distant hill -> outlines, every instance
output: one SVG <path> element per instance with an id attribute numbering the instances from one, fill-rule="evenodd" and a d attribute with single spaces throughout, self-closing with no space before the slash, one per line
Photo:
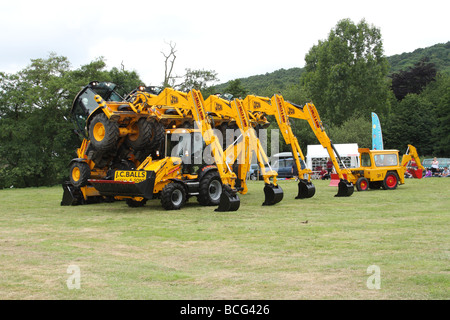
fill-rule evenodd
<path id="1" fill-rule="evenodd" d="M 292 68 L 288 69 L 280 69 L 273 72 L 260 75 L 251 76 L 246 78 L 240 78 L 241 83 L 243 87 L 247 90 L 249 94 L 258 94 L 268 88 L 270 88 L 276 91 L 284 89 L 293 85 L 299 85 L 300 78 L 302 73 L 304 72 L 304 68 Z M 224 90 L 227 86 L 229 82 L 221 84 L 215 86 L 215 89 L 220 92 Z"/>
<path id="2" fill-rule="evenodd" d="M 425 48 L 421 48 L 417 49 L 412 52 L 408 53 L 404 53 L 387 57 L 388 60 L 391 66 L 391 73 L 397 72 L 401 70 L 405 70 L 409 67 L 411 67 L 425 57 L 429 58 L 429 62 L 434 63 L 438 71 L 442 73 L 450 74 L 450 41 L 444 44 L 438 44 Z"/>
<path id="3" fill-rule="evenodd" d="M 442 73 L 450 74 L 450 41 L 444 44 L 438 44 L 425 48 L 416 49 L 412 52 L 395 55 L 387 57 L 391 67 L 390 74 L 402 70 L 406 70 L 425 57 L 428 57 L 430 62 L 434 63 L 438 71 Z M 261 75 L 257 75 L 239 79 L 243 87 L 247 90 L 249 94 L 260 94 L 269 88 L 274 92 L 278 91 L 282 91 L 287 88 L 294 85 L 299 85 L 299 80 L 302 74 L 306 70 L 303 68 L 292 68 L 288 69 L 282 69 Z M 227 87 L 228 82 L 214 86 L 215 90 L 221 92 Z"/>

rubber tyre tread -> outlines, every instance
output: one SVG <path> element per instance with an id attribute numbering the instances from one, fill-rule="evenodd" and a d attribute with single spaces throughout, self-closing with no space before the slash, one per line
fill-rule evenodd
<path id="1" fill-rule="evenodd" d="M 397 173 L 395 172 L 388 172 L 386 175 L 385 179 L 383 180 L 382 187 L 385 190 L 393 190 L 397 188 L 399 182 L 399 178 Z M 395 177 L 396 181 L 396 182 L 395 186 L 391 187 L 388 186 L 387 181 L 389 176 L 390 176 L 393 175 Z"/>
<path id="2" fill-rule="evenodd" d="M 126 142 L 127 146 L 131 147 L 134 150 L 141 150 L 148 149 L 150 146 L 152 142 L 153 136 L 153 124 L 145 120 L 147 119 L 143 118 L 142 118 L 137 121 L 138 131 L 139 129 L 139 135 L 137 139 L 133 141 L 134 140 L 130 140 L 127 136 Z"/>
<path id="3" fill-rule="evenodd" d="M 110 121 L 104 113 L 100 113 L 94 117 L 89 126 L 89 135 L 90 141 L 96 150 L 103 152 L 107 152 L 116 149 L 119 136 L 119 127 L 118 122 Z M 104 138 L 100 141 L 95 140 L 93 132 L 93 129 L 98 122 L 101 122 L 105 128 L 105 134 Z"/>
<path id="4" fill-rule="evenodd" d="M 213 206 L 218 205 L 220 201 L 220 197 L 216 200 L 211 199 L 209 195 L 209 189 L 210 183 L 214 180 L 218 180 L 222 185 L 221 177 L 220 179 L 220 174 L 216 171 L 210 171 L 201 179 L 199 189 L 199 194 L 197 198 L 198 201 L 201 205 L 206 206 Z"/>
<path id="5" fill-rule="evenodd" d="M 184 187 L 180 184 L 176 182 L 171 182 L 165 186 L 161 192 L 161 203 L 163 208 L 167 210 L 177 210 L 179 209 L 185 204 L 186 200 L 186 192 Z M 172 194 L 176 189 L 180 190 L 182 195 L 183 199 L 179 205 L 174 204 L 172 201 Z"/>
<path id="6" fill-rule="evenodd" d="M 90 168 L 88 164 L 84 162 L 75 162 L 71 165 L 70 169 L 70 173 L 69 176 L 71 184 L 77 188 L 85 186 L 88 182 L 89 177 L 90 179 L 91 172 Z M 80 171 L 80 179 L 77 181 L 74 180 L 72 176 L 72 172 L 75 167 L 78 167 Z"/>
<path id="7" fill-rule="evenodd" d="M 158 122 L 154 122 L 153 125 L 152 139 L 149 145 L 148 152 L 154 156 L 156 153 L 156 151 L 160 151 L 160 154 L 162 154 L 162 150 L 159 149 L 163 146 L 163 143 L 165 139 L 165 128 L 163 124 Z"/>
<path id="8" fill-rule="evenodd" d="M 358 179 L 356 183 L 356 187 L 358 191 L 367 191 L 369 187 L 369 182 L 365 177 L 362 177 L 358 178 Z M 364 190 L 361 185 L 361 184 L 364 180 L 366 184 L 366 188 Z"/>

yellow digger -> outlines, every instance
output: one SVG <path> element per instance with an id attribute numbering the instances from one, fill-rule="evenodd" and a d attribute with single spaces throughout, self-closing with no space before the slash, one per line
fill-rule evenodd
<path id="1" fill-rule="evenodd" d="M 114 86 L 109 83 L 92 82 L 80 91 L 74 101 L 72 115 L 83 138 L 82 146 L 77 150 L 77 158 L 73 159 L 70 165 L 70 181 L 63 184 L 64 193 L 61 205 L 73 205 L 92 202 L 102 199 L 126 199 L 130 206 L 144 205 L 147 200 L 155 196 L 162 197 L 164 207 L 168 209 L 176 209 L 183 205 L 188 196 L 196 195 L 202 205 L 219 205 L 220 211 L 236 211 L 240 202 L 233 187 L 235 176 L 224 164 L 222 150 L 216 146 L 220 145 L 210 129 L 209 119 L 203 111 L 203 99 L 198 91 L 193 91 L 188 94 L 169 89 L 164 90 L 157 95 L 146 92 L 137 91 L 125 101 L 113 91 Z M 196 124 L 200 129 L 194 130 L 186 128 L 184 134 L 194 135 L 206 144 L 213 147 L 215 165 L 204 166 L 193 176 L 186 164 L 181 163 L 180 157 L 163 157 L 162 144 L 164 140 L 164 122 L 171 119 L 183 124 L 186 120 Z M 179 179 L 178 184 L 184 186 L 183 200 L 176 205 L 167 200 L 167 191 L 163 188 L 175 179 Z M 170 113 L 175 108 L 180 112 L 178 116 Z M 205 187 L 199 188 L 200 180 Z M 143 158 L 142 154 L 151 156 Z M 208 184 L 204 179 L 211 180 Z M 175 188 L 171 185 L 169 189 Z"/>
<path id="2" fill-rule="evenodd" d="M 134 170 L 110 170 L 104 179 L 88 179 L 89 183 L 103 196 L 108 196 L 126 200 L 129 206 L 143 206 L 148 199 L 160 198 L 162 206 L 168 210 L 180 209 L 190 196 L 197 196 L 198 201 L 203 205 L 218 205 L 217 211 L 237 211 L 240 205 L 240 200 L 234 187 L 236 176 L 226 162 L 222 148 L 212 129 L 209 118 L 204 109 L 204 102 L 200 92 L 195 89 L 186 94 L 166 87 L 159 95 L 150 95 L 140 92 L 136 94 L 137 100 L 133 103 L 137 113 L 144 113 L 157 106 L 170 106 L 182 109 L 187 117 L 195 120 L 195 129 L 186 128 L 173 131 L 167 130 L 168 135 L 177 134 L 179 143 L 171 146 L 172 137 L 166 137 L 166 157 L 154 161 L 151 156 L 147 158 Z M 202 145 L 210 147 L 212 162 L 208 165 L 194 160 L 203 158 Z"/>
<path id="3" fill-rule="evenodd" d="M 340 173 L 346 176 L 348 180 L 355 184 L 358 191 L 365 191 L 369 189 L 379 189 L 380 187 L 386 190 L 391 190 L 396 189 L 399 184 L 404 184 L 405 180 L 405 173 L 407 169 L 407 165 L 413 158 L 417 166 L 420 170 L 424 169 L 420 161 L 416 148 L 409 144 L 407 151 L 403 156 L 401 162 L 399 160 L 399 150 L 371 150 L 368 148 L 359 148 L 360 158 L 360 167 L 349 169 L 339 169 Z"/>

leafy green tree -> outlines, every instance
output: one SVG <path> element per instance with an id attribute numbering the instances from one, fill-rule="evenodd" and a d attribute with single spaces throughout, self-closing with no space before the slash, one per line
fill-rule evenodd
<path id="1" fill-rule="evenodd" d="M 180 84 L 176 86 L 176 87 L 185 92 L 189 91 L 193 89 L 200 90 L 205 90 L 208 86 L 209 83 L 218 81 L 217 74 L 214 70 L 194 70 L 187 68 L 184 77 L 184 81 Z"/>
<path id="2" fill-rule="evenodd" d="M 317 106 L 324 110 L 321 114 L 322 118 L 337 125 L 341 125 L 346 119 L 357 116 L 370 117 L 371 112 L 375 112 L 380 115 L 386 114 L 388 110 L 388 85 L 386 79 L 388 71 L 388 63 L 383 54 L 383 48 L 380 30 L 363 20 L 356 25 L 349 19 L 345 19 L 338 22 L 337 26 L 331 30 L 327 40 L 323 41 L 312 47 L 305 57 L 306 64 L 305 66 L 306 72 L 302 74 L 302 82 L 310 98 Z"/>
<path id="3" fill-rule="evenodd" d="M 414 93 L 418 94 L 432 81 L 434 81 L 437 73 L 434 63 L 429 63 L 429 58 L 424 58 L 412 67 L 405 71 L 400 71 L 391 75 L 392 81 L 391 87 L 395 95 L 398 100 L 402 100 L 406 95 L 410 93 Z"/>
<path id="4" fill-rule="evenodd" d="M 395 106 L 393 106 L 393 111 L 389 117 L 386 125 L 383 129 L 383 136 L 386 149 L 391 149 L 406 150 L 408 144 L 414 145 L 420 154 L 431 155 L 433 151 L 433 147 L 434 138 L 432 131 L 435 125 L 434 114 L 434 105 L 425 98 L 415 94 L 409 94 Z"/>
<path id="5" fill-rule="evenodd" d="M 227 86 L 224 90 L 224 93 L 228 93 L 233 95 L 235 97 L 243 97 L 243 98 L 247 95 L 247 91 L 243 86 L 240 79 L 237 79 L 229 81 Z"/>
<path id="6" fill-rule="evenodd" d="M 32 59 L 30 65 L 15 74 L 0 73 L 0 140 L 0 188 L 12 186 L 23 187 L 50 185 L 62 182 L 68 173 L 67 164 L 75 156 L 75 152 L 80 143 L 73 131 L 73 124 L 67 120 L 74 97 L 81 88 L 93 80 L 104 81 L 116 81 L 123 84 L 126 93 L 141 83 L 136 73 L 114 68 L 110 71 L 104 70 L 105 64 L 102 57 L 76 70 L 71 70 L 68 58 L 51 53 L 47 59 Z"/>

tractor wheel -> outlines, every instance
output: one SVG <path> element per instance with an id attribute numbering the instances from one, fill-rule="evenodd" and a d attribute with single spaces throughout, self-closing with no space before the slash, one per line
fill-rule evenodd
<path id="1" fill-rule="evenodd" d="M 140 200 L 140 201 L 132 199 L 126 199 L 126 202 L 129 207 L 142 207 L 146 204 L 147 200 L 147 199 Z"/>
<path id="2" fill-rule="evenodd" d="M 71 165 L 70 170 L 70 181 L 74 187 L 82 187 L 86 185 L 90 177 L 91 171 L 89 165 L 85 162 L 75 162 Z"/>
<path id="3" fill-rule="evenodd" d="M 368 190 L 369 184 L 368 180 L 364 177 L 359 177 L 356 183 L 356 187 L 358 191 L 366 191 Z"/>
<path id="4" fill-rule="evenodd" d="M 152 133 L 151 143 L 148 149 L 149 153 L 151 154 L 153 158 L 157 158 L 157 151 L 159 154 L 159 156 L 162 156 L 164 152 L 163 152 L 165 137 L 165 128 L 163 124 L 158 122 L 153 122 L 153 126 Z"/>
<path id="5" fill-rule="evenodd" d="M 199 192 L 199 196 L 196 198 L 201 205 L 208 206 L 219 205 L 220 199 L 222 192 L 222 184 L 221 180 L 220 175 L 217 171 L 210 171 L 201 179 L 200 183 Z"/>
<path id="6" fill-rule="evenodd" d="M 399 179 L 397 173 L 393 172 L 388 172 L 383 182 L 382 186 L 384 190 L 392 190 L 397 188 Z"/>
<path id="7" fill-rule="evenodd" d="M 91 142 L 95 149 L 99 151 L 104 152 L 110 151 L 116 148 L 119 137 L 119 127 L 117 122 L 110 121 L 104 113 L 100 113 L 94 117 L 89 126 L 89 137 Z"/>
<path id="8" fill-rule="evenodd" d="M 164 209 L 169 210 L 176 210 L 181 208 L 185 204 L 186 200 L 186 192 L 184 186 L 179 183 L 175 182 L 171 182 L 164 187 L 161 193 L 161 203 Z"/>
<path id="9" fill-rule="evenodd" d="M 153 125 L 151 122 L 147 122 L 145 118 L 142 118 L 133 124 L 133 128 L 136 133 L 134 134 L 129 134 L 126 139 L 126 145 L 130 147 L 134 150 L 140 150 L 145 149 L 149 147 L 152 141 L 153 135 Z"/>

